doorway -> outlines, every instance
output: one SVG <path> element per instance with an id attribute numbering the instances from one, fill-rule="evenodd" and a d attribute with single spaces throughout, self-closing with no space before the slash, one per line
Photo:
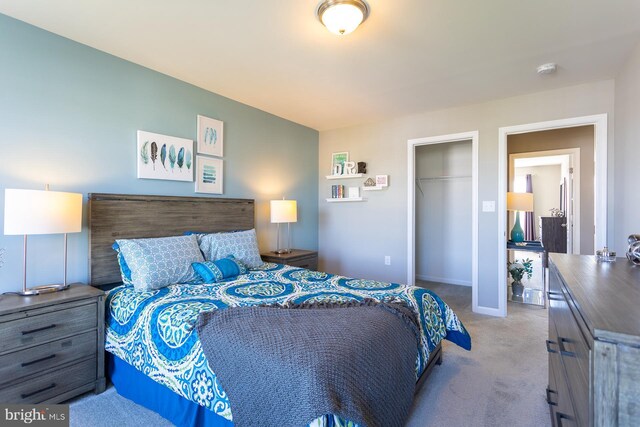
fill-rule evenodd
<path id="1" fill-rule="evenodd" d="M 469 179 L 471 183 L 471 205 L 471 222 L 470 227 L 471 233 L 466 242 L 453 242 L 457 244 L 464 244 L 468 249 L 470 244 L 470 261 L 470 282 L 472 289 L 472 311 L 482 313 L 482 308 L 478 308 L 478 181 L 478 131 L 408 140 L 408 220 L 407 281 L 408 285 L 416 285 L 416 237 L 417 233 L 416 220 L 417 197 L 424 197 L 426 186 L 445 181 L 456 181 L 460 179 Z M 470 169 L 465 178 L 458 178 L 458 174 L 451 174 L 443 170 L 428 176 L 418 176 L 416 172 L 417 162 L 416 154 L 421 147 L 437 144 L 450 144 L 454 147 L 464 141 L 470 141 L 471 149 L 471 165 Z M 465 279 L 460 280 L 457 284 L 469 284 L 469 278 L 463 283 Z M 433 179 L 425 179 L 420 182 L 419 178 L 435 178 Z M 455 193 L 450 195 L 452 199 L 456 197 Z M 445 152 L 451 150 L 435 150 Z M 438 191 L 445 191 L 441 187 Z M 451 283 L 456 283 L 454 279 Z"/>
<path id="2" fill-rule="evenodd" d="M 508 163 L 507 152 L 507 136 L 532 132 L 583 126 L 593 126 L 594 142 L 594 156 L 595 160 L 594 169 L 594 221 L 595 225 L 594 248 L 606 246 L 607 230 L 607 155 L 608 135 L 607 114 L 596 115 L 513 126 L 499 128 L 499 140 L 498 153 L 499 157 L 498 204 L 498 240 L 501 248 L 498 252 L 497 262 L 498 272 L 498 283 L 505 284 L 498 287 L 498 315 L 507 316 L 507 272 L 506 268 L 507 256 L 506 250 L 507 238 L 507 223 L 506 204 Z M 580 214 L 584 215 L 584 209 Z"/>

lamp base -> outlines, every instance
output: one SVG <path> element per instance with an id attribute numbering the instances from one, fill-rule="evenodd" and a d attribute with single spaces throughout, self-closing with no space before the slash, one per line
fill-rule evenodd
<path id="1" fill-rule="evenodd" d="M 279 255 L 288 254 L 292 252 L 292 250 L 290 249 L 278 249 L 280 250 L 271 251 L 274 253 Z"/>
<path id="2" fill-rule="evenodd" d="M 41 294 L 57 292 L 65 290 L 69 288 L 69 285 L 59 284 L 53 285 L 42 285 L 16 292 L 14 293 L 21 296 L 32 296 Z"/>

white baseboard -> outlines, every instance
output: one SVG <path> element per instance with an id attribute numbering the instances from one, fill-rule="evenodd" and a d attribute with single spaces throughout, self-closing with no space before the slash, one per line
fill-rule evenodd
<path id="1" fill-rule="evenodd" d="M 492 316 L 497 317 L 505 317 L 506 315 L 499 310 L 500 309 L 495 308 L 480 306 L 474 306 L 471 310 L 475 313 Z"/>
<path id="2" fill-rule="evenodd" d="M 471 287 L 472 285 L 471 281 L 458 280 L 454 279 L 437 277 L 419 274 L 416 274 L 416 279 L 433 282 L 449 284 L 465 286 Z"/>

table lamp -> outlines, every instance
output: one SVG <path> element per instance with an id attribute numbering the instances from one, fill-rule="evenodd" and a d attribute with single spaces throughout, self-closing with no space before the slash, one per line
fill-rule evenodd
<path id="1" fill-rule="evenodd" d="M 284 254 L 291 253 L 290 228 L 290 223 L 297 222 L 297 202 L 294 200 L 274 200 L 270 201 L 270 213 L 271 223 L 277 223 L 277 241 L 276 250 L 272 252 L 278 254 Z M 280 242 L 279 233 L 281 223 L 288 223 L 288 245 L 286 249 L 280 249 Z"/>
<path id="2" fill-rule="evenodd" d="M 25 296 L 36 295 L 42 293 L 59 291 L 68 288 L 67 279 L 67 233 L 81 232 L 82 206 L 82 194 L 50 191 L 10 189 L 5 189 L 4 235 L 24 235 L 23 252 L 23 279 L 22 290 L 16 293 Z M 64 233 L 64 279 L 62 284 L 39 286 L 28 289 L 26 285 L 27 259 L 27 236 L 35 234 L 57 234 Z"/>
<path id="3" fill-rule="evenodd" d="M 533 212 L 533 193 L 523 193 L 507 192 L 507 211 L 515 211 L 515 223 L 510 235 L 511 241 L 519 243 L 524 241 L 524 232 L 520 224 L 520 218 L 519 211 L 529 212 Z"/>

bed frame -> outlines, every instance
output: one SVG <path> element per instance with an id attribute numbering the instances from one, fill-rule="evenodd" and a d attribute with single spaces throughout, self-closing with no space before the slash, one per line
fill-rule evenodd
<path id="1" fill-rule="evenodd" d="M 120 272 L 115 253 L 111 247 L 116 238 L 148 238 L 181 235 L 186 231 L 205 232 L 218 232 L 254 229 L 254 199 L 242 199 L 137 195 L 91 193 L 89 197 L 89 258 L 90 262 L 89 275 L 91 286 L 103 287 L 121 283 Z M 416 394 L 431 372 L 434 366 L 442 364 L 442 350 L 440 343 L 431 354 L 426 368 L 416 384 Z"/>

